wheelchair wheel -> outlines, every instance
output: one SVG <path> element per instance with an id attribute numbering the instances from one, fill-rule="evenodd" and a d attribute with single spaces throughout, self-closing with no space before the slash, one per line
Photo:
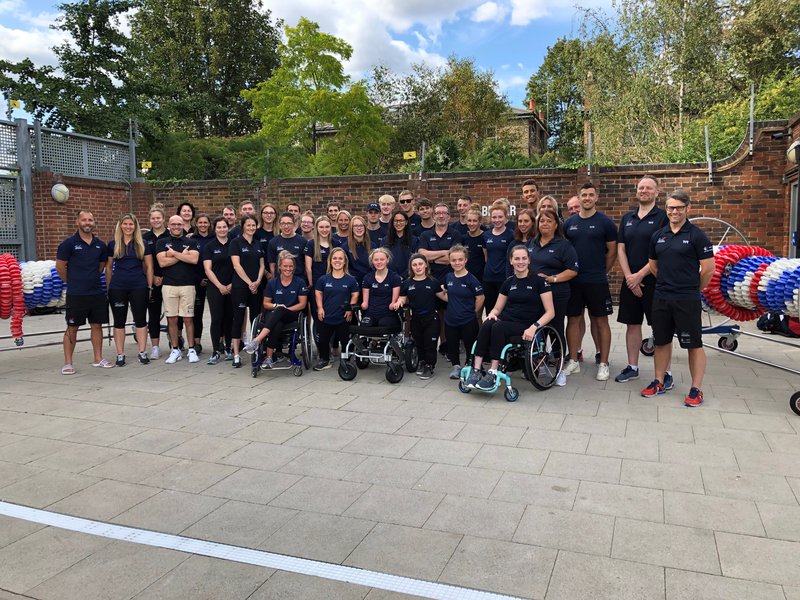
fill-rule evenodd
<path id="1" fill-rule="evenodd" d="M 655 352 L 655 346 L 653 337 L 652 336 L 643 340 L 640 348 L 640 352 L 645 356 L 652 357 Z"/>
<path id="2" fill-rule="evenodd" d="M 403 378 L 404 374 L 403 365 L 395 362 L 391 362 L 387 364 L 385 377 L 388 382 L 394 384 L 399 383 Z"/>
<path id="3" fill-rule="evenodd" d="M 338 373 L 341 379 L 345 381 L 351 381 L 356 377 L 357 373 L 357 368 L 355 364 L 349 360 L 340 360 L 338 367 Z"/>
<path id="4" fill-rule="evenodd" d="M 546 390 L 554 385 L 557 377 L 563 366 L 565 351 L 561 339 L 555 329 L 545 324 L 536 334 L 533 341 L 524 345 L 524 369 L 528 380 L 539 390 Z"/>
<path id="5" fill-rule="evenodd" d="M 459 391 L 466 394 L 470 393 L 472 390 L 466 386 L 466 384 L 463 380 L 459 379 L 458 386 Z"/>
<path id="6" fill-rule="evenodd" d="M 301 347 L 303 365 L 306 370 L 310 370 L 312 362 L 315 358 L 315 346 L 313 338 L 313 322 L 312 318 L 304 314 L 301 318 L 301 324 L 300 331 L 302 332 Z"/>
<path id="7" fill-rule="evenodd" d="M 738 342 L 734 337 L 721 336 L 718 341 L 718 347 L 725 350 L 731 351 L 735 351 L 738 347 Z"/>
<path id="8" fill-rule="evenodd" d="M 260 368 L 257 366 L 253 366 L 251 369 L 251 377 L 255 378 L 258 376 Z"/>
<path id="9" fill-rule="evenodd" d="M 419 354 L 415 344 L 411 341 L 406 343 L 404 350 L 405 369 L 410 373 L 415 373 L 419 365 Z"/>
<path id="10" fill-rule="evenodd" d="M 505 399 L 509 402 L 514 402 L 518 400 L 519 396 L 519 390 L 514 387 L 507 387 L 504 392 Z"/>
<path id="11" fill-rule="evenodd" d="M 790 408 L 795 414 L 800 415 L 800 392 L 795 392 L 790 399 Z"/>
<path id="12" fill-rule="evenodd" d="M 296 365 L 292 370 L 294 376 L 298 377 L 302 376 L 303 372 L 303 366 L 301 365 Z"/>

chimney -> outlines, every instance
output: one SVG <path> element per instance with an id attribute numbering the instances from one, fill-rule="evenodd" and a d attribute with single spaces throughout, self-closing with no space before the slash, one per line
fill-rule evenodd
<path id="1" fill-rule="evenodd" d="M 534 111 L 536 107 L 536 105 L 533 99 L 529 99 L 529 109 L 530 111 Z"/>
<path id="2" fill-rule="evenodd" d="M 545 117 L 544 111 L 540 110 L 538 114 L 539 116 L 539 120 L 544 123 Z"/>

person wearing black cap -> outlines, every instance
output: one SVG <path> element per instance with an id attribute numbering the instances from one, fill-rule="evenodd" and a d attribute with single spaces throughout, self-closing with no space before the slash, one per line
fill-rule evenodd
<path id="1" fill-rule="evenodd" d="M 382 223 L 380 219 L 381 213 L 379 203 L 369 203 L 366 208 L 367 222 L 367 230 L 371 243 L 371 247 L 380 247 L 387 234 L 388 228 L 388 224 Z"/>

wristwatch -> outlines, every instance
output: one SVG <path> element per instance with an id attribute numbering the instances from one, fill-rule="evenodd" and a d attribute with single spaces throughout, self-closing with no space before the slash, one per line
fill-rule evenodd
<path id="1" fill-rule="evenodd" d="M 541 328 L 541 325 L 538 321 L 534 323 L 533 326 L 537 329 Z"/>
<path id="2" fill-rule="evenodd" d="M 553 284 L 557 282 L 557 275 L 554 275 L 553 278 L 552 282 Z"/>

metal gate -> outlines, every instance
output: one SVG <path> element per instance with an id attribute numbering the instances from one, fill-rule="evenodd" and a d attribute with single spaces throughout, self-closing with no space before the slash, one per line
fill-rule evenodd
<path id="1" fill-rule="evenodd" d="M 7 121 L 0 121 L 0 254 L 10 253 L 20 260 L 25 259 L 22 240 L 22 229 L 19 219 L 22 214 L 17 149 L 17 129 L 15 124 Z"/>

